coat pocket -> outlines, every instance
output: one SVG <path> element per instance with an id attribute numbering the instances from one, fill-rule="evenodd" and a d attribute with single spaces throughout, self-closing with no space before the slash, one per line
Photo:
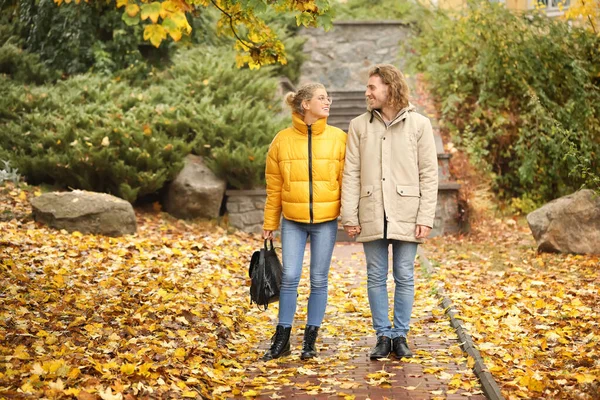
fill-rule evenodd
<path id="1" fill-rule="evenodd" d="M 329 175 L 329 183 L 330 189 L 334 191 L 338 189 L 338 181 L 337 183 L 338 177 L 337 170 L 335 161 L 330 161 L 328 165 Z"/>
<path id="2" fill-rule="evenodd" d="M 361 187 L 359 203 L 359 222 L 368 222 L 374 220 L 374 205 L 373 186 L 363 186 Z"/>
<path id="3" fill-rule="evenodd" d="M 292 164 L 291 161 L 287 161 L 283 163 L 283 175 L 282 173 L 283 179 L 283 190 L 288 192 L 292 189 L 290 188 L 291 178 L 291 168 Z"/>
<path id="4" fill-rule="evenodd" d="M 411 186 L 397 185 L 396 188 L 397 197 L 396 202 L 396 219 L 401 222 L 416 222 L 420 201 L 420 189 L 416 186 Z"/>

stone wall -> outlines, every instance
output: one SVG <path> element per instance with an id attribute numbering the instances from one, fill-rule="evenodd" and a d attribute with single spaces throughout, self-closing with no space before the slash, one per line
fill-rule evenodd
<path id="1" fill-rule="evenodd" d="M 302 66 L 300 83 L 314 81 L 322 83 L 329 90 L 364 90 L 367 79 L 367 72 L 372 65 L 380 63 L 391 63 L 403 69 L 404 61 L 399 57 L 400 51 L 400 43 L 409 36 L 409 29 L 406 24 L 395 21 L 351 21 L 333 23 L 333 28 L 326 32 L 320 28 L 304 28 L 300 34 L 308 38 L 303 48 L 307 59 Z"/>
<path id="2" fill-rule="evenodd" d="M 229 190 L 225 192 L 227 197 L 226 206 L 230 225 L 245 232 L 254 233 L 262 233 L 263 217 L 264 207 L 266 199 L 266 189 L 258 189 L 256 190 Z"/>
<path id="3" fill-rule="evenodd" d="M 429 237 L 442 236 L 440 235 L 459 233 L 463 228 L 460 221 L 458 198 L 458 190 L 460 185 L 456 183 L 440 183 L 438 187 L 438 192 L 435 217 L 432 231 Z"/>

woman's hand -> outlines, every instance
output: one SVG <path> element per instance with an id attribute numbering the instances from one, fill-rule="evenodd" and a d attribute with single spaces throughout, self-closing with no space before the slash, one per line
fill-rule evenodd
<path id="1" fill-rule="evenodd" d="M 344 229 L 345 231 L 349 237 L 353 238 L 359 234 L 360 234 L 361 230 L 361 227 L 359 226 L 346 226 L 345 224 Z"/>
<path id="2" fill-rule="evenodd" d="M 273 240 L 273 231 L 271 230 L 263 230 L 263 239 L 267 240 Z"/>

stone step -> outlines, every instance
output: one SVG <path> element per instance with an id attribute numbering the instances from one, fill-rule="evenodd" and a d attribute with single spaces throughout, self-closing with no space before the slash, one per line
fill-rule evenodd
<path id="1" fill-rule="evenodd" d="M 356 116 L 360 115 L 366 111 L 366 107 L 363 105 L 343 105 L 345 106 L 333 105 L 330 110 L 330 115 L 352 115 Z"/>
<path id="2" fill-rule="evenodd" d="M 338 101 L 337 100 L 342 98 L 347 99 L 360 99 L 364 101 L 365 97 L 365 91 L 328 91 L 329 96 L 332 97 L 334 101 Z"/>
<path id="3" fill-rule="evenodd" d="M 347 132 L 349 125 L 349 120 L 345 119 L 335 119 L 329 118 L 327 124 L 336 127 L 343 130 L 343 131 Z"/>
<path id="4" fill-rule="evenodd" d="M 347 99 L 334 99 L 331 108 L 332 112 L 334 110 L 346 108 L 350 107 L 353 108 L 359 108 L 366 111 L 366 101 L 363 99 Z"/>
<path id="5" fill-rule="evenodd" d="M 365 95 L 364 91 L 328 91 L 329 95 L 332 97 L 333 101 L 328 122 L 331 125 L 347 131 L 350 121 L 354 118 L 362 114 L 366 111 Z"/>

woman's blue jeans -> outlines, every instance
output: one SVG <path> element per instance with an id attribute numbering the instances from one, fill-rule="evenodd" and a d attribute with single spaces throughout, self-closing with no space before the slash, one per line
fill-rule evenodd
<path id="1" fill-rule="evenodd" d="M 301 277 L 304 254 L 308 237 L 310 236 L 310 293 L 308 302 L 307 325 L 320 327 L 324 316 L 327 303 L 328 289 L 328 275 L 338 227 L 337 220 L 314 224 L 294 222 L 283 218 L 281 230 L 283 272 L 279 303 L 279 325 L 286 327 L 291 327 L 293 322 L 297 304 L 298 285 Z"/>
<path id="2" fill-rule="evenodd" d="M 400 336 L 407 337 L 414 300 L 414 262 L 418 245 L 417 243 L 386 239 L 381 239 L 363 243 L 367 264 L 367 283 L 369 303 L 372 315 L 373 328 L 375 329 L 377 336 L 386 336 L 393 339 Z M 393 253 L 393 274 L 395 286 L 394 294 L 393 327 L 389 318 L 387 282 L 388 272 L 388 249 L 390 243 L 392 245 Z"/>

